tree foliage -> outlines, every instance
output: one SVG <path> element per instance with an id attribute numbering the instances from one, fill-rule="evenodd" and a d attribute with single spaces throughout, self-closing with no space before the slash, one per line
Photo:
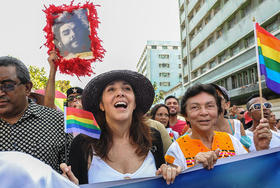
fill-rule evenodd
<path id="1" fill-rule="evenodd" d="M 46 72 L 44 68 L 38 68 L 40 67 L 30 65 L 28 68 L 30 73 L 30 77 L 33 84 L 33 88 L 34 90 L 41 89 L 45 89 L 48 79 Z M 70 82 L 69 80 L 57 80 L 55 83 L 56 90 L 63 92 L 61 93 L 66 93 L 67 89 L 71 87 Z"/>
<path id="2" fill-rule="evenodd" d="M 156 81 L 155 83 L 154 81 L 153 85 L 155 93 L 155 97 L 153 103 L 153 104 L 157 104 L 160 100 L 164 99 L 164 96 L 163 91 L 157 91 L 158 89 Z"/>
<path id="3" fill-rule="evenodd" d="M 35 90 L 40 89 L 44 89 L 46 86 L 48 78 L 46 75 L 46 72 L 43 66 L 43 68 L 38 68 L 40 67 L 30 65 L 28 68 L 30 73 L 30 77 L 33 84 L 33 89 Z"/>

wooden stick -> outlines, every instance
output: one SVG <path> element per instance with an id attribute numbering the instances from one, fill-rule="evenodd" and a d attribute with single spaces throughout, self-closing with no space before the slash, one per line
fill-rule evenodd
<path id="1" fill-rule="evenodd" d="M 256 48 L 255 46 L 256 52 L 257 67 L 258 77 L 259 93 L 260 98 L 261 110 L 261 117 L 263 120 L 264 116 L 263 111 L 262 92 L 261 81 L 260 68 L 259 57 L 258 46 L 258 42 L 256 28 L 256 24 L 255 17 L 253 17 L 254 31 L 255 38 L 255 42 Z"/>

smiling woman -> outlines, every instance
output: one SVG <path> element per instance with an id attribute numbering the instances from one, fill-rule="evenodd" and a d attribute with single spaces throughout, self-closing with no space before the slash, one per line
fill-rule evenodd
<path id="1" fill-rule="evenodd" d="M 99 140 L 88 137 L 84 135 L 78 135 L 73 142 L 70 153 L 70 163 L 72 171 L 67 168 L 66 164 L 62 164 L 63 175 L 76 183 L 94 183 L 125 179 L 147 177 L 162 174 L 168 184 L 174 181 L 177 174 L 181 171 L 180 167 L 176 168 L 164 164 L 161 138 L 159 132 L 154 129 L 148 127 L 145 122 L 144 115 L 149 109 L 153 102 L 154 96 L 154 90 L 150 81 L 143 75 L 133 71 L 125 70 L 116 70 L 101 74 L 92 79 L 87 85 L 84 90 L 82 100 L 83 108 L 93 113 L 101 129 L 101 135 Z"/>
<path id="2" fill-rule="evenodd" d="M 165 157 L 166 161 L 171 164 L 182 167 L 184 169 L 191 167 L 199 163 L 203 164 L 204 168 L 212 169 L 218 158 L 223 158 L 247 153 L 247 152 L 240 142 L 234 137 L 227 133 L 213 131 L 218 118 L 218 114 L 222 112 L 221 103 L 221 99 L 212 85 L 207 85 L 199 84 L 189 88 L 184 95 L 181 102 L 181 114 L 185 116 L 186 120 L 190 122 L 192 130 L 192 133 L 181 137 L 172 143 Z"/>

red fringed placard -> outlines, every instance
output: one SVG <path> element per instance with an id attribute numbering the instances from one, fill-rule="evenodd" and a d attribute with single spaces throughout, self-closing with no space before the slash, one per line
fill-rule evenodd
<path id="1" fill-rule="evenodd" d="M 97 12 L 93 3 L 88 2 L 83 5 L 78 4 L 73 6 L 73 0 L 69 6 L 64 4 L 60 6 L 49 5 L 48 9 L 45 5 L 45 10 L 43 10 L 46 14 L 47 24 L 43 30 L 46 32 L 46 36 L 47 41 L 44 45 L 48 47 L 48 55 L 53 50 L 55 50 L 60 58 L 56 63 L 59 68 L 60 72 L 62 73 L 79 76 L 90 76 L 93 72 L 91 67 L 91 63 L 97 61 L 101 61 L 104 56 L 105 52 L 104 48 L 101 45 L 101 40 L 98 38 L 96 28 L 97 30 L 99 22 L 98 19 Z M 91 41 L 91 49 L 93 58 L 89 59 L 84 59 L 77 57 L 69 59 L 66 59 L 61 56 L 60 51 L 55 47 L 54 40 L 54 34 L 52 30 L 52 27 L 54 23 L 54 20 L 58 17 L 57 14 L 66 11 L 70 13 L 78 9 L 87 9 L 88 11 L 87 17 L 89 22 L 90 32 L 89 38 Z"/>

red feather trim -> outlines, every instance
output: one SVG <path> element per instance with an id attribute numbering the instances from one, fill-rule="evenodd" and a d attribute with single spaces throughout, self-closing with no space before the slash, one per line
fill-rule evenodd
<path id="1" fill-rule="evenodd" d="M 68 5 L 64 4 L 60 6 L 51 5 L 47 8 L 45 5 L 45 10 L 43 10 L 46 14 L 47 23 L 43 30 L 43 31 L 47 32 L 45 36 L 47 40 L 44 45 L 48 47 L 48 55 L 52 50 L 56 50 L 58 56 L 60 57 L 56 64 L 59 68 L 60 72 L 71 75 L 82 76 L 89 76 L 93 73 L 91 65 L 92 62 L 100 61 L 101 62 L 104 55 L 106 51 L 101 44 L 102 41 L 98 37 L 96 29 L 98 28 L 99 21 L 98 20 L 97 12 L 93 3 L 86 2 L 84 5 L 76 4 L 78 5 L 73 5 L 73 1 Z M 89 22 L 90 29 L 90 33 L 89 37 L 91 41 L 91 50 L 93 54 L 93 59 L 83 59 L 79 58 L 65 59 L 61 56 L 59 50 L 55 48 L 54 39 L 54 35 L 52 30 L 52 26 L 57 16 L 54 16 L 54 14 L 61 13 L 65 11 L 71 12 L 78 9 L 88 9 L 88 13 L 87 17 Z"/>

